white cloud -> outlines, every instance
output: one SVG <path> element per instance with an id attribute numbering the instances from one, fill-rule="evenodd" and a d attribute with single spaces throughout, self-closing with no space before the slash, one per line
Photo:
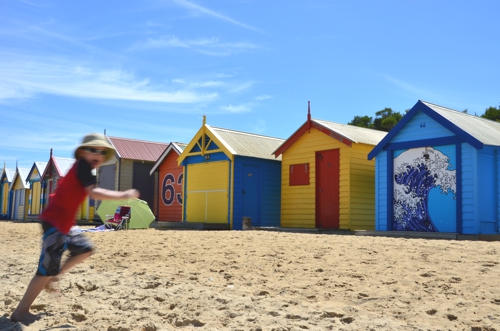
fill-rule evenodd
<path id="1" fill-rule="evenodd" d="M 226 85 L 226 83 L 220 81 L 216 81 L 196 82 L 190 82 L 183 79 L 176 78 L 171 81 L 175 83 L 181 84 L 190 88 L 202 88 L 217 87 L 221 87 Z"/>
<path id="2" fill-rule="evenodd" d="M 46 94 L 61 95 L 78 98 L 110 99 L 117 100 L 127 100 L 164 103 L 191 103 L 212 101 L 218 98 L 218 92 L 197 92 L 194 85 L 186 89 L 175 89 L 170 86 L 153 84 L 146 78 L 139 79 L 129 72 L 117 69 L 93 69 L 89 67 L 73 65 L 60 59 L 40 59 L 26 61 L 11 59 L 0 61 L 0 92 L 0 100 L 6 100 L 14 98 L 22 99 L 32 97 L 37 94 Z"/>
<path id="3" fill-rule="evenodd" d="M 266 131 L 266 122 L 264 120 L 260 119 L 259 119 L 253 129 L 253 132 L 255 132 L 259 134 L 261 134 Z"/>
<path id="4" fill-rule="evenodd" d="M 46 6 L 43 6 L 37 3 L 29 1 L 23 0 L 17 0 L 17 1 L 28 5 L 31 6 L 40 8 L 44 8 Z"/>
<path id="5" fill-rule="evenodd" d="M 432 99 L 436 97 L 437 96 L 436 94 L 423 89 L 418 87 L 399 80 L 390 76 L 385 75 L 385 78 L 398 87 L 410 93 L 419 99 L 426 99 L 424 98 Z"/>
<path id="6" fill-rule="evenodd" d="M 230 104 L 226 106 L 222 106 L 221 109 L 222 110 L 232 113 L 237 113 L 250 112 L 251 110 L 251 104 L 246 104 L 234 105 Z"/>
<path id="7" fill-rule="evenodd" d="M 31 93 L 27 91 L 18 89 L 8 86 L 4 86 L 0 83 L 0 103 L 5 102 L 8 100 L 15 99 L 28 99 L 34 96 Z"/>
<path id="8" fill-rule="evenodd" d="M 230 90 L 228 91 L 231 93 L 239 93 L 246 90 L 250 89 L 255 83 L 256 82 L 250 81 L 231 86 Z"/>
<path id="9" fill-rule="evenodd" d="M 261 95 L 259 96 L 254 97 L 254 100 L 258 101 L 262 101 L 268 99 L 269 99 L 272 97 L 268 95 Z"/>
<path id="10" fill-rule="evenodd" d="M 216 12 L 207 8 L 201 6 L 185 0 L 172 0 L 176 3 L 188 9 L 193 10 L 198 13 L 202 13 L 207 15 L 221 20 L 226 21 L 252 31 L 261 32 L 259 29 L 253 27 Z"/>
<path id="11" fill-rule="evenodd" d="M 266 95 L 259 95 L 261 96 L 254 97 L 252 101 L 245 103 L 236 105 L 230 104 L 226 106 L 223 106 L 219 109 L 232 113 L 239 113 L 248 112 L 252 111 L 253 108 L 258 107 L 261 105 L 261 101 L 271 98 L 270 96 Z M 234 88 L 237 90 L 242 90 L 250 87 L 253 84 L 244 84 L 239 88 Z M 265 122 L 263 126 L 262 124 L 262 131 L 258 131 L 262 133 L 265 129 Z"/>
<path id="12" fill-rule="evenodd" d="M 129 50 L 132 51 L 137 51 L 153 49 L 172 48 L 182 48 L 189 49 L 204 54 L 212 56 L 227 56 L 259 49 L 259 46 L 248 42 L 233 42 L 235 43 L 227 42 L 220 42 L 218 38 L 204 38 L 188 40 L 190 39 L 182 40 L 175 36 L 165 36 L 155 39 L 151 38 L 144 42 L 140 42 L 133 45 Z"/>

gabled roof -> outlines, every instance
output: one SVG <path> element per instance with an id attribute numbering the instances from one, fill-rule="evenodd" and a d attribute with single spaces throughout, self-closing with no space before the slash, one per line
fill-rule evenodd
<path id="1" fill-rule="evenodd" d="M 115 147 L 117 155 L 121 158 L 128 159 L 144 161 L 157 161 L 158 159 L 168 146 L 168 143 L 155 142 L 138 140 L 125 138 L 113 137 L 108 136 L 110 143 Z"/>
<path id="2" fill-rule="evenodd" d="M 496 146 L 500 146 L 500 123 L 447 108 L 427 102 L 419 100 L 412 108 L 374 149 L 368 154 L 368 158 L 371 159 L 376 156 L 409 121 L 414 117 L 416 113 L 420 111 L 430 117 L 457 136 L 477 149 L 482 149 L 484 145 Z"/>
<path id="3" fill-rule="evenodd" d="M 151 175 L 155 172 L 157 168 L 163 161 L 167 155 L 171 152 L 175 152 L 179 156 L 187 145 L 188 144 L 182 143 L 171 142 L 160 156 L 150 172 L 150 176 Z"/>
<path id="4" fill-rule="evenodd" d="M 387 132 L 361 127 L 350 125 L 342 124 L 321 120 L 316 119 L 312 119 L 312 121 L 324 126 L 326 128 L 330 129 L 332 133 L 334 132 L 355 143 L 359 143 L 371 145 L 376 145 L 386 136 Z"/>
<path id="5" fill-rule="evenodd" d="M 29 173 L 30 169 L 28 168 L 16 168 L 16 172 L 15 173 L 12 181 L 10 185 L 9 190 L 13 190 L 12 189 L 16 181 L 19 180 L 21 183 L 24 189 L 29 189 L 29 185 L 26 182 L 27 174 Z"/>
<path id="6" fill-rule="evenodd" d="M 500 122 L 496 122 L 488 119 L 464 113 L 460 111 L 454 110 L 430 103 L 428 102 L 420 101 L 425 105 L 456 126 L 456 128 L 459 128 L 485 145 L 496 146 L 500 146 Z"/>
<path id="7" fill-rule="evenodd" d="M 28 174 L 26 178 L 27 181 L 39 179 L 44 172 L 46 168 L 47 164 L 47 162 L 34 162 L 34 163 Z M 35 170 L 37 171 L 39 178 L 31 178 L 34 176 L 35 172 Z"/>
<path id="8" fill-rule="evenodd" d="M 1 176 L 0 179 L 2 182 L 5 181 L 8 183 L 11 183 L 16 171 L 16 169 L 12 168 L 4 168 Z"/>
<path id="9" fill-rule="evenodd" d="M 279 156 L 304 134 L 310 130 L 310 128 L 314 128 L 347 145 L 352 147 L 352 143 L 359 143 L 371 145 L 376 145 L 386 136 L 387 132 L 355 126 L 336 123 L 328 121 L 310 118 L 310 113 L 308 113 L 308 120 L 298 129 L 277 149 L 273 153 L 277 157 Z"/>
<path id="10" fill-rule="evenodd" d="M 41 177 L 42 178 L 52 175 L 52 176 L 57 175 L 60 177 L 64 177 L 70 169 L 73 164 L 75 163 L 75 159 L 69 158 L 64 158 L 51 156 L 47 165 Z M 50 173 L 50 172 L 52 168 L 56 171 L 56 174 Z"/>
<path id="11" fill-rule="evenodd" d="M 229 159 L 234 160 L 234 156 L 242 156 L 273 160 L 276 160 L 272 155 L 272 151 L 280 145 L 285 140 L 283 139 L 260 135 L 220 128 L 212 127 L 206 123 L 206 118 L 204 115 L 202 127 L 198 131 L 191 141 L 178 158 L 178 164 L 181 164 L 186 157 L 190 156 L 194 149 L 198 149 L 200 155 L 204 155 L 208 153 L 219 152 L 223 152 Z M 218 149 L 213 149 L 214 143 Z M 210 141 L 206 142 L 207 136 Z"/>
<path id="12" fill-rule="evenodd" d="M 253 157 L 273 160 L 275 159 L 272 154 L 276 147 L 283 143 L 284 139 L 254 134 L 231 130 L 220 128 L 206 126 L 218 137 L 220 141 L 224 143 L 234 155 Z"/>

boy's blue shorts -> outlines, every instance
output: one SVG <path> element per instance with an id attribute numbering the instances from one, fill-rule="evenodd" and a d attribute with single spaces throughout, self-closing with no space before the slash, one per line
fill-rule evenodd
<path id="1" fill-rule="evenodd" d="M 81 233 L 73 233 L 63 234 L 49 223 L 42 221 L 43 235 L 43 239 L 41 253 L 37 270 L 36 275 L 43 276 L 55 276 L 61 272 L 61 262 L 64 251 L 68 250 L 71 256 L 75 256 L 93 251 L 94 247 L 93 243 L 84 235 Z"/>

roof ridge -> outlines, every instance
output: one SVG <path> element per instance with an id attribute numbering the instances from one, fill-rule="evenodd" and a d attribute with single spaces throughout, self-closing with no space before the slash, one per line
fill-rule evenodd
<path id="1" fill-rule="evenodd" d="M 253 136 L 257 137 L 268 138 L 278 140 L 284 140 L 286 139 L 274 137 L 263 135 L 252 133 L 241 131 L 228 129 L 211 126 L 210 126 L 212 129 L 225 131 L 227 132 L 231 132 L 248 135 L 249 136 Z"/>
<path id="2" fill-rule="evenodd" d="M 319 121 L 331 123 L 344 126 L 351 128 L 354 128 L 362 130 L 368 130 L 386 134 L 388 132 L 384 131 L 370 128 L 362 127 L 354 125 L 345 124 L 331 121 L 312 118 L 310 119 L 313 121 Z"/>
<path id="3" fill-rule="evenodd" d="M 144 140 L 129 138 L 118 137 L 110 136 L 106 136 L 109 138 L 125 140 L 130 141 L 140 142 L 147 143 L 160 144 L 164 145 L 168 145 L 170 143 L 165 142 L 153 141 Z"/>
<path id="4" fill-rule="evenodd" d="M 432 106 L 437 107 L 444 110 L 457 113 L 458 114 L 465 116 L 468 116 L 479 120 L 491 122 L 500 124 L 500 122 L 499 122 L 485 118 L 484 118 L 480 116 L 470 114 L 454 109 L 446 107 L 436 104 L 422 100 L 421 99 L 422 103 L 423 103 L 428 106 Z"/>

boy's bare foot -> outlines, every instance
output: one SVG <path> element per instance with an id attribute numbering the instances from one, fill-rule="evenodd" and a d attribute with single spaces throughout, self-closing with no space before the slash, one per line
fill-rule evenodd
<path id="1" fill-rule="evenodd" d="M 30 311 L 23 313 L 17 313 L 14 311 L 11 316 L 12 323 L 13 322 L 20 322 L 23 324 L 28 325 L 38 320 L 40 320 L 40 316 L 35 315 L 29 312 Z"/>
<path id="2" fill-rule="evenodd" d="M 56 276 L 51 276 L 49 280 L 46 284 L 44 288 L 47 292 L 52 293 L 57 293 L 58 291 L 58 290 L 54 285 L 53 283 L 57 283 L 59 280 L 60 279 Z"/>

